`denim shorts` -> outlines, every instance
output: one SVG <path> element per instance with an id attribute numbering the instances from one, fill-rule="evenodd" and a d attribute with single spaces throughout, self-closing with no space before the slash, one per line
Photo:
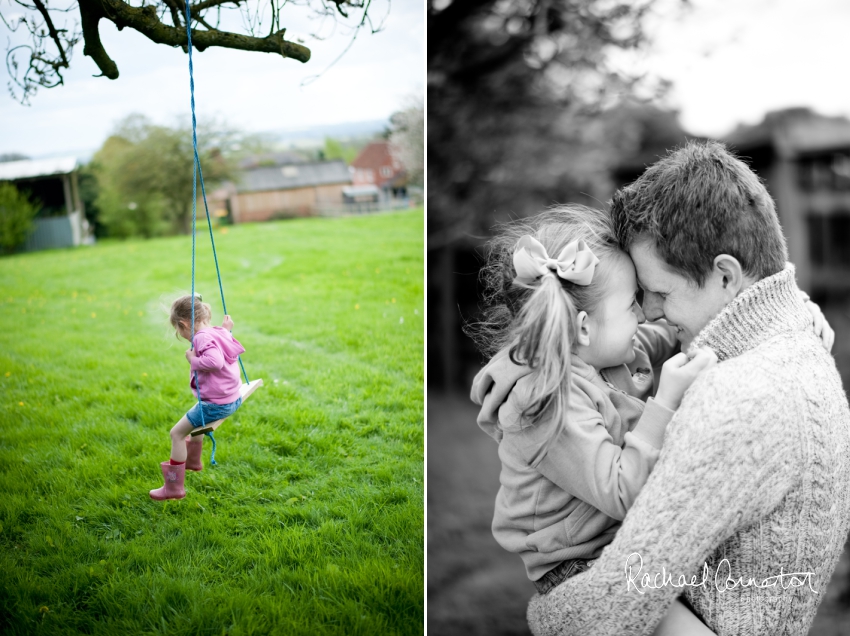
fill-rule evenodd
<path id="1" fill-rule="evenodd" d="M 240 397 L 234 402 L 227 404 L 218 404 L 202 401 L 200 405 L 197 403 L 186 413 L 186 417 L 195 428 L 201 427 L 226 418 L 232 415 L 242 405 L 242 398 Z"/>
<path id="2" fill-rule="evenodd" d="M 541 578 L 533 582 L 539 594 L 544 595 L 568 579 L 587 570 L 592 566 L 593 560 L 583 559 L 574 559 L 562 562 L 557 566 L 545 574 Z"/>

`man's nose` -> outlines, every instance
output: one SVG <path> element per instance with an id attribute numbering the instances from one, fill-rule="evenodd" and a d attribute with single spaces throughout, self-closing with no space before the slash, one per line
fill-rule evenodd
<path id="1" fill-rule="evenodd" d="M 646 320 L 651 321 L 655 321 L 663 317 L 664 315 L 662 308 L 661 303 L 655 294 L 649 293 L 645 293 L 642 307 L 642 311 Z"/>

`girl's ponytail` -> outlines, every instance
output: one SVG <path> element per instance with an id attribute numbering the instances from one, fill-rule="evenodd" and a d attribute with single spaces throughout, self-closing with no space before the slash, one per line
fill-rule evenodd
<path id="1" fill-rule="evenodd" d="M 481 272 L 484 306 L 481 321 L 465 326 L 465 332 L 474 339 L 483 353 L 488 357 L 507 347 L 512 362 L 530 367 L 535 375 L 531 383 L 533 387 L 529 402 L 524 405 L 523 414 L 533 426 L 544 417 L 556 419 L 553 435 L 541 451 L 562 431 L 568 410 L 572 348 L 577 336 L 577 315 L 579 311 L 593 312 L 604 295 L 607 261 L 612 258 L 624 257 L 615 236 L 609 215 L 605 212 L 578 205 L 555 206 L 536 216 L 509 222 L 498 227 L 497 235 L 487 243 L 486 263 Z M 595 272 L 590 260 L 603 263 Z M 523 248 L 526 253 L 517 258 Z"/>
<path id="2" fill-rule="evenodd" d="M 554 417 L 559 424 L 553 434 L 553 439 L 560 431 L 566 415 L 569 398 L 571 351 L 575 340 L 577 311 L 571 298 L 554 272 L 543 275 L 517 316 L 516 342 L 509 350 L 510 359 L 516 364 L 529 366 L 534 372 L 532 395 L 523 413 L 535 425 L 543 416 Z"/>

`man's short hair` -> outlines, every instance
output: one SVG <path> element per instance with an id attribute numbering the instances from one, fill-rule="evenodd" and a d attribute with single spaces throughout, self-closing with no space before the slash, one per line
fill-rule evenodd
<path id="1" fill-rule="evenodd" d="M 618 239 L 625 250 L 637 241 L 650 240 L 659 256 L 671 267 L 701 287 L 712 268 L 715 256 L 726 253 L 738 259 L 745 273 L 759 280 L 783 270 L 787 259 L 787 247 L 771 196 L 757 175 L 719 142 L 692 142 L 671 152 L 651 166 L 636 181 L 613 194 L 611 211 Z"/>

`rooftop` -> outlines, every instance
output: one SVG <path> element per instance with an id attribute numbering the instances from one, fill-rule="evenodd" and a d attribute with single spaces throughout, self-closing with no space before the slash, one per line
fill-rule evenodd
<path id="1" fill-rule="evenodd" d="M 843 117 L 831 117 L 818 114 L 808 108 L 791 108 L 769 112 L 759 124 L 748 126 L 740 126 L 722 140 L 737 150 L 747 150 L 762 147 L 770 147 L 785 156 L 791 156 L 850 147 L 850 120 Z"/>
<path id="2" fill-rule="evenodd" d="M 35 160 L 23 160 L 0 163 L 0 181 L 4 181 L 41 177 L 68 174 L 74 171 L 77 166 L 77 157 L 61 157 Z"/>
<path id="3" fill-rule="evenodd" d="M 292 164 L 302 164 L 308 161 L 302 154 L 292 151 L 282 151 L 280 152 L 252 155 L 240 161 L 240 169 L 252 169 L 260 167 L 271 167 Z"/>
<path id="4" fill-rule="evenodd" d="M 283 166 L 259 167 L 242 171 L 240 180 L 236 184 L 237 193 L 277 190 L 283 190 L 322 185 L 341 184 L 351 183 L 351 175 L 348 167 L 342 159 L 334 161 L 292 164 Z"/>
<path id="5" fill-rule="evenodd" d="M 358 155 L 352 162 L 352 166 L 356 168 L 371 169 L 377 169 L 383 166 L 389 166 L 398 171 L 402 168 L 398 161 L 393 156 L 391 152 L 389 142 L 385 141 L 375 141 L 368 144 Z"/>

